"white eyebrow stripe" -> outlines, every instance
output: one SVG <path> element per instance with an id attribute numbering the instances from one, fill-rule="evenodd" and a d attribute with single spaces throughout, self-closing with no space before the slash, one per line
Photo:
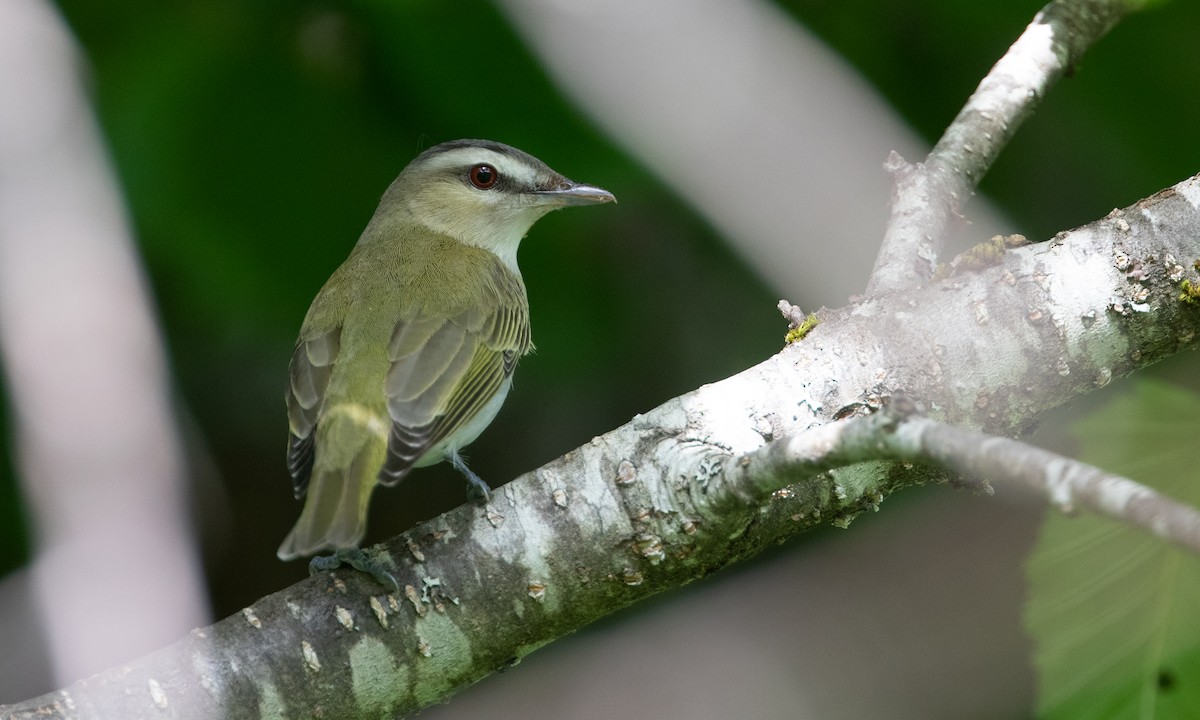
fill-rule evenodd
<path id="1" fill-rule="evenodd" d="M 485 163 L 494 166 L 503 176 L 507 176 L 522 185 L 535 185 L 537 180 L 537 170 L 519 159 L 484 148 L 457 148 L 437 154 L 429 163 L 432 168 L 449 170 L 472 166 L 476 164 Z"/>

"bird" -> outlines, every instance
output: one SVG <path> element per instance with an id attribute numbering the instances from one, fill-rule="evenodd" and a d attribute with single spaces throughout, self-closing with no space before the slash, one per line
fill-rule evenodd
<path id="1" fill-rule="evenodd" d="M 487 499 L 488 487 L 465 463 L 460 452 L 492 422 L 508 394 L 517 360 L 532 350 L 527 293 L 517 262 L 518 245 L 539 218 L 562 207 L 616 202 L 612 192 L 570 180 L 530 154 L 496 141 L 465 139 L 434 145 L 415 157 L 391 183 L 354 248 L 317 294 L 305 316 L 290 363 L 285 398 L 289 428 L 287 465 L 296 498 L 305 500 L 301 515 L 276 552 L 281 561 L 333 550 L 332 567 L 344 561 L 379 575 L 358 547 L 366 533 L 368 504 L 376 485 L 395 486 L 414 469 L 447 460 L 467 478 L 469 496 Z"/>

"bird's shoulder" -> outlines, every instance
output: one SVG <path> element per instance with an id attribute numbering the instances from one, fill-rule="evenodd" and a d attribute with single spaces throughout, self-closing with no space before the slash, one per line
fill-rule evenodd
<path id="1" fill-rule="evenodd" d="M 323 286 L 311 304 L 300 333 L 301 342 L 350 325 L 378 328 L 379 332 L 390 332 L 397 323 L 417 318 L 450 320 L 474 313 L 496 314 L 527 323 L 529 302 L 521 276 L 489 250 L 464 244 L 448 236 L 422 228 L 406 228 L 401 236 L 384 237 L 366 234 Z"/>

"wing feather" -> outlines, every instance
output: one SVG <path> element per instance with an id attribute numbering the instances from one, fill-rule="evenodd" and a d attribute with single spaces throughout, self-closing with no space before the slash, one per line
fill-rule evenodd
<path id="1" fill-rule="evenodd" d="M 391 486 L 403 478 L 425 453 L 468 423 L 498 392 L 515 367 L 516 359 L 530 349 L 528 311 L 524 288 L 520 280 L 497 260 L 493 280 L 494 285 L 507 284 L 506 292 L 495 292 L 488 302 L 441 320 L 442 326 L 431 328 L 435 320 L 398 322 L 388 349 L 393 363 L 387 378 L 388 409 L 393 425 L 389 438 L 387 459 L 379 475 L 380 483 Z"/>
<path id="2" fill-rule="evenodd" d="M 285 398 L 287 406 L 289 425 L 289 438 L 287 458 L 287 466 L 292 479 L 295 496 L 299 499 L 305 495 L 312 469 L 314 457 L 314 432 L 332 370 L 340 349 L 341 327 L 336 327 L 326 332 L 297 343 L 289 366 L 289 388 Z"/>
<path id="3" fill-rule="evenodd" d="M 432 419 L 421 416 L 420 408 L 432 404 L 436 406 L 440 398 L 451 390 L 455 381 L 461 376 L 470 360 L 476 341 L 464 328 L 451 321 L 444 321 L 441 327 L 429 336 L 424 344 L 407 355 L 394 359 L 387 376 L 385 387 L 390 409 L 395 421 L 418 426 Z"/>

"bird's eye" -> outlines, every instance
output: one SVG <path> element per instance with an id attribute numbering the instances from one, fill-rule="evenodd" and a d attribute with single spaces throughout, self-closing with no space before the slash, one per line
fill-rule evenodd
<path id="1" fill-rule="evenodd" d="M 493 166 L 486 164 L 479 164 L 470 168 L 468 175 L 470 182 L 476 187 L 480 189 L 489 189 L 496 185 L 499 178 L 499 174 Z"/>

